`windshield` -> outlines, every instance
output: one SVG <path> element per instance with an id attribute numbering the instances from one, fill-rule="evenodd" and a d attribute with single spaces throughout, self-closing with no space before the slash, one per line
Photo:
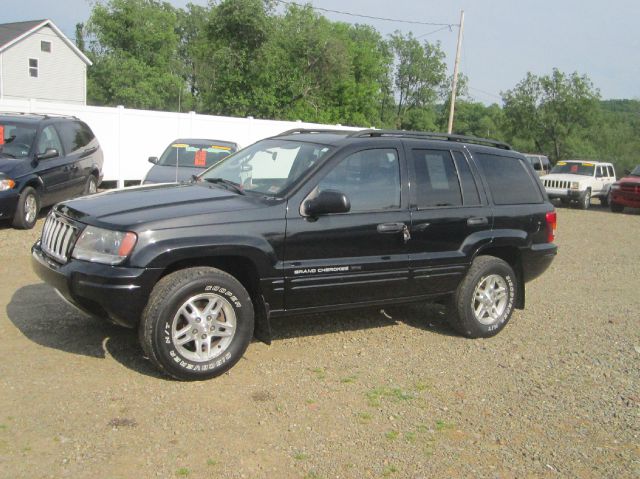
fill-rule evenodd
<path id="1" fill-rule="evenodd" d="M 271 139 L 261 141 L 242 150 L 214 166 L 202 174 L 199 179 L 211 181 L 216 178 L 222 178 L 239 185 L 245 190 L 272 196 L 278 196 L 296 181 L 330 151 L 329 146 L 286 140 Z"/>
<path id="2" fill-rule="evenodd" d="M 551 171 L 551 174 L 574 174 L 586 176 L 593 176 L 595 168 L 595 166 L 593 163 L 581 162 L 563 162 L 561 161 L 556 164 Z"/>
<path id="3" fill-rule="evenodd" d="M 630 175 L 635 176 L 640 176 L 640 165 L 638 165 L 631 171 Z"/>
<path id="4" fill-rule="evenodd" d="M 158 161 L 158 165 L 165 166 L 172 166 L 198 168 L 206 168 L 212 166 L 232 153 L 236 151 L 231 145 L 216 144 L 215 139 L 207 142 L 188 142 L 174 143 L 168 146 Z"/>
<path id="5" fill-rule="evenodd" d="M 30 150 L 36 135 L 36 127 L 34 126 L 17 123 L 3 122 L 0 125 L 0 154 L 13 158 L 23 158 L 28 156 Z"/>

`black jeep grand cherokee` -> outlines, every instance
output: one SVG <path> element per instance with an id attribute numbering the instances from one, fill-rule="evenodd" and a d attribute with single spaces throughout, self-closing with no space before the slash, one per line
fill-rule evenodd
<path id="1" fill-rule="evenodd" d="M 46 220 L 41 239 L 32 248 L 33 267 L 42 279 L 53 285 L 66 299 L 84 311 L 138 329 L 142 346 L 153 364 L 178 379 L 202 379 L 217 376 L 231 368 L 243 354 L 253 336 L 270 343 L 269 317 L 427 299 L 448 300 L 452 325 L 466 337 L 487 337 L 497 334 L 507 323 L 514 309 L 525 307 L 525 283 L 543 273 L 557 253 L 553 241 L 557 216 L 527 159 L 504 144 L 488 140 L 440 134 L 371 130 L 353 132 L 321 130 L 293 130 L 250 146 L 208 169 L 193 182 L 114 191 L 57 204 Z"/>

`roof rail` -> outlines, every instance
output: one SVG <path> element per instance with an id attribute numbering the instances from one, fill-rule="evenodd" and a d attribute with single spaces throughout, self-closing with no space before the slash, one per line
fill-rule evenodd
<path id="1" fill-rule="evenodd" d="M 38 116 L 46 118 L 44 119 L 51 118 L 61 118 L 78 119 L 77 116 L 60 114 L 50 113 L 25 112 L 4 111 L 0 111 L 0 115 L 5 115 L 28 116 Z"/>
<path id="2" fill-rule="evenodd" d="M 276 137 L 285 136 L 289 135 L 307 133 L 316 133 L 339 134 L 349 134 L 352 130 L 347 130 L 312 128 L 296 128 L 294 129 L 288 130 L 278 134 L 274 136 Z"/>
<path id="3" fill-rule="evenodd" d="M 380 130 L 368 129 L 354 132 L 348 136 L 352 138 L 379 137 L 384 137 L 419 138 L 441 140 L 470 143 L 495 147 L 507 150 L 512 150 L 511 146 L 505 143 L 499 141 L 469 136 L 431 132 L 424 132 L 397 130 Z"/>

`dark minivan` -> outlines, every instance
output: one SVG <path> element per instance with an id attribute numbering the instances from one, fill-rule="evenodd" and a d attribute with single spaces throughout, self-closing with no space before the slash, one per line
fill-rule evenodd
<path id="1" fill-rule="evenodd" d="M 189 180 L 195 175 L 199 174 L 216 163 L 238 150 L 238 144 L 231 142 L 206 139 L 177 139 L 168 146 L 160 157 L 150 157 L 148 161 L 154 165 L 148 172 L 141 184 L 177 182 Z"/>
<path id="2" fill-rule="evenodd" d="M 177 379 L 203 379 L 219 375 L 231 368 L 242 356 L 253 336 L 270 343 L 270 317 L 423 300 L 441 301 L 449 306 L 451 326 L 462 335 L 473 338 L 494 336 L 506 326 L 514 310 L 525 307 L 525 284 L 545 272 L 555 256 L 556 213 L 529 162 L 507 145 L 490 140 L 430 133 L 366 130 L 360 131 L 294 130 L 260 141 L 222 160 L 190 183 L 155 185 L 105 193 L 61 203 L 49 214 L 40 240 L 32 247 L 32 264 L 37 274 L 83 311 L 137 329 L 145 354 L 156 366 Z"/>
<path id="3" fill-rule="evenodd" d="M 103 154 L 97 139 L 87 124 L 74 117 L 64 117 L 52 115 L 22 114 L 5 114 L 0 115 L 0 219 L 13 219 L 13 226 L 22 229 L 29 229 L 34 226 L 41 208 L 75 196 L 95 193 L 102 178 Z"/>

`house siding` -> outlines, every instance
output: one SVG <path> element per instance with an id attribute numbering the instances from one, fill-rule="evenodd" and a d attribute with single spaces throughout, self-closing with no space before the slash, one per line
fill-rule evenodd
<path id="1" fill-rule="evenodd" d="M 3 98 L 10 99 L 36 99 L 86 105 L 86 64 L 50 27 L 46 26 L 13 45 L 2 53 L 2 90 Z M 38 78 L 31 77 L 29 73 L 29 58 L 38 59 Z M 41 41 L 47 41 L 51 43 L 51 53 L 41 51 Z"/>

